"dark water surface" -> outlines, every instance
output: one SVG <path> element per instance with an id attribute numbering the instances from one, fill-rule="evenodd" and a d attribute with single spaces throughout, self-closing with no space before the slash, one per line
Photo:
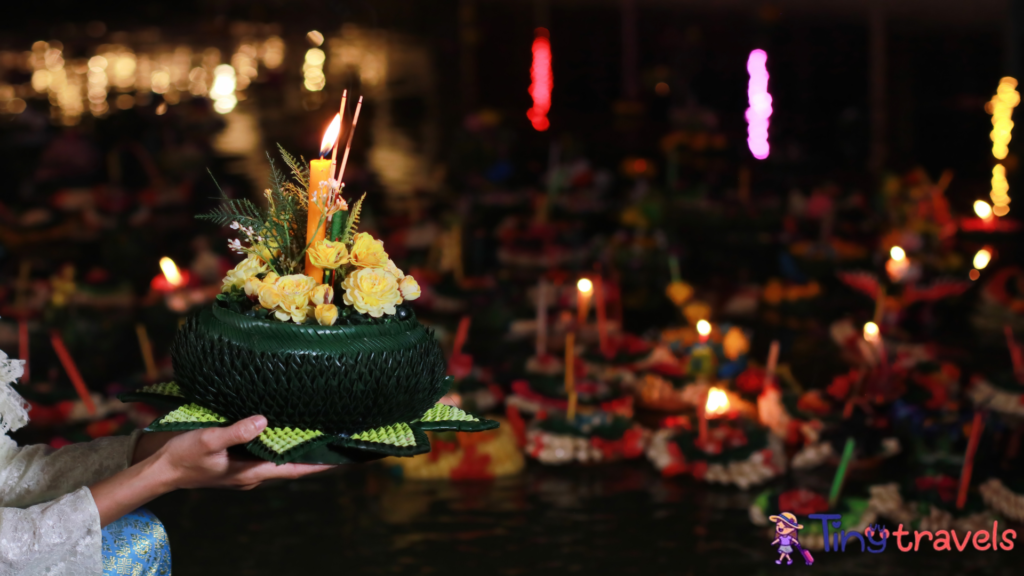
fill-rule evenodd
<path id="1" fill-rule="evenodd" d="M 422 483 L 397 480 L 378 465 L 355 466 L 319 477 L 261 488 L 251 492 L 196 491 L 170 494 L 151 505 L 170 531 L 176 576 L 351 574 L 519 575 L 524 574 L 640 574 L 661 575 L 818 573 L 829 574 L 1019 574 L 1021 550 L 1003 552 L 979 551 L 899 553 L 892 539 L 884 554 L 816 552 L 816 563 L 809 568 L 796 558 L 792 566 L 777 566 L 771 540 L 749 522 L 746 510 L 756 493 L 707 486 L 681 479 L 663 479 L 650 468 L 638 463 L 590 468 L 551 469 L 533 465 L 520 477 L 485 483 Z"/>

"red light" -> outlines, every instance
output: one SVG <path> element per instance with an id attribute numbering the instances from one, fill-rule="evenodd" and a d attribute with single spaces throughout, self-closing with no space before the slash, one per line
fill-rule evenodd
<path id="1" fill-rule="evenodd" d="M 541 131 L 546 131 L 550 125 L 547 115 L 551 105 L 551 93 L 553 86 L 553 75 L 551 63 L 551 52 L 548 29 L 538 28 L 535 32 L 535 39 L 532 45 L 532 51 L 533 57 L 531 69 L 531 82 L 529 90 L 533 103 L 532 108 L 527 111 L 527 116 L 536 130 Z"/>
<path id="2" fill-rule="evenodd" d="M 637 175 L 641 175 L 647 172 L 647 164 L 646 160 L 642 159 L 635 160 L 633 165 L 634 171 Z"/>

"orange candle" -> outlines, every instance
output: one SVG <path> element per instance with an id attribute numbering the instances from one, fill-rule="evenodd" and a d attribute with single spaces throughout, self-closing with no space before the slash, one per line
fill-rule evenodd
<path id="1" fill-rule="evenodd" d="M 336 115 L 324 135 L 320 151 L 320 158 L 311 161 L 308 194 L 309 199 L 306 238 L 307 247 L 317 241 L 325 238 L 327 224 L 323 219 L 323 214 L 320 207 L 326 205 L 325 195 L 330 194 L 330 186 L 329 181 L 334 177 L 331 173 L 332 161 L 325 158 L 336 146 L 340 130 L 341 119 L 340 115 Z M 313 278 L 319 283 L 323 283 L 323 270 L 312 264 L 307 253 L 304 273 Z"/>
<path id="2" fill-rule="evenodd" d="M 577 284 L 578 293 L 577 294 L 577 323 L 582 327 L 586 322 L 588 316 L 590 300 L 593 294 L 593 283 L 587 278 L 581 278 Z"/>

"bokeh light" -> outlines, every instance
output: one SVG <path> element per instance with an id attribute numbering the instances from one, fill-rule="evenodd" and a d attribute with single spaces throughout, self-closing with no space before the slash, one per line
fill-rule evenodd
<path id="1" fill-rule="evenodd" d="M 992 207 L 986 202 L 982 200 L 976 200 L 973 206 L 975 212 L 978 217 L 982 219 L 989 219 L 992 215 Z"/>
<path id="2" fill-rule="evenodd" d="M 548 30 L 544 28 L 538 28 L 535 32 L 535 37 L 532 47 L 531 82 L 529 90 L 533 105 L 527 112 L 527 116 L 536 131 L 545 131 L 551 126 L 547 116 L 551 106 L 551 95 L 553 88 L 552 56 Z"/>
<path id="3" fill-rule="evenodd" d="M 980 270 L 985 268 L 990 263 L 992 255 L 991 251 L 986 248 L 981 248 L 975 255 L 973 259 L 973 264 L 976 269 Z"/>
<path id="4" fill-rule="evenodd" d="M 760 49 L 755 49 L 748 56 L 747 69 L 750 76 L 748 87 L 748 95 L 749 107 L 744 114 L 748 124 L 748 146 L 753 156 L 758 159 L 764 159 L 768 157 L 770 150 L 768 139 L 768 133 L 769 119 L 772 113 L 772 99 L 768 91 L 768 83 L 769 75 L 766 68 L 767 53 Z"/>

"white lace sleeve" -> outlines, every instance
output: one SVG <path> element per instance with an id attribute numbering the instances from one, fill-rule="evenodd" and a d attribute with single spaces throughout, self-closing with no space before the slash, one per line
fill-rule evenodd
<path id="1" fill-rule="evenodd" d="M 102 537 L 99 514 L 89 488 L 81 488 L 54 501 L 24 509 L 12 508 L 0 508 L 0 574 L 7 576 L 98 576 L 103 570 L 101 545 Z"/>
<path id="2" fill-rule="evenodd" d="M 136 432 L 129 437 L 102 438 L 87 443 L 73 444 L 57 450 L 44 445 L 35 445 L 17 448 L 11 439 L 5 436 L 0 437 L 0 506 L 24 507 L 50 500 L 105 479 L 125 469 L 130 465 L 136 442 L 140 433 Z"/>

